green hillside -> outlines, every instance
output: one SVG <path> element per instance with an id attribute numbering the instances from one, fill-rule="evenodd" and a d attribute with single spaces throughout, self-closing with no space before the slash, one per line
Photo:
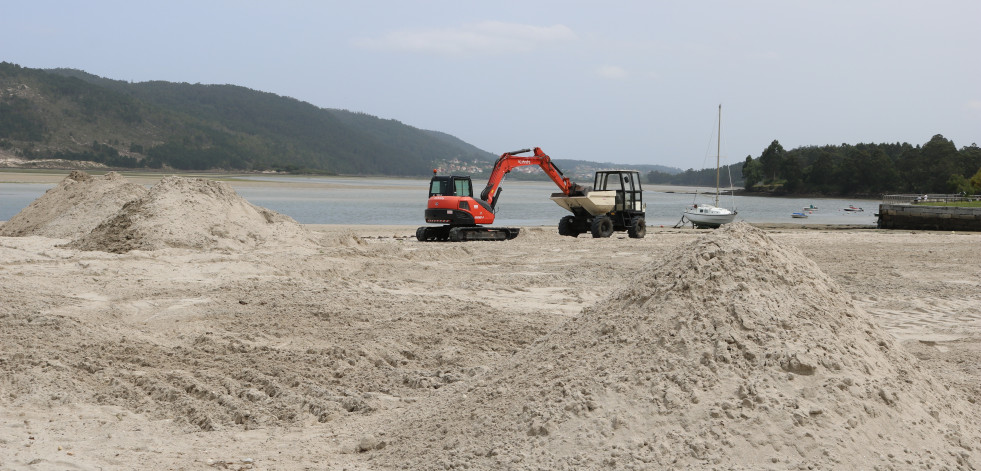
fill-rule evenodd
<path id="1" fill-rule="evenodd" d="M 433 168 L 453 161 L 490 163 L 496 156 L 446 134 L 415 128 L 393 120 L 341 110 L 319 108 L 299 100 L 237 86 L 155 82 L 133 83 L 111 80 L 70 69 L 41 70 L 27 68 L 0 62 L 0 150 L 30 159 L 49 158 L 96 161 L 115 167 L 171 168 L 181 170 L 304 170 L 338 174 L 417 176 L 428 174 Z"/>

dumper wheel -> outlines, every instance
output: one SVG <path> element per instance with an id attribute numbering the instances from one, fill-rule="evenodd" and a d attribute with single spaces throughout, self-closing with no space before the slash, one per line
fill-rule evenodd
<path id="1" fill-rule="evenodd" d="M 630 223 L 630 227 L 628 229 L 628 236 L 631 238 L 644 238 L 646 234 L 646 223 L 644 218 L 639 216 L 633 218 Z"/>
<path id="2" fill-rule="evenodd" d="M 613 221 L 607 216 L 594 218 L 591 227 L 591 233 L 594 238 L 607 238 L 611 236 L 614 230 Z"/>
<path id="3" fill-rule="evenodd" d="M 558 231 L 560 235 L 573 237 L 577 237 L 580 233 L 579 225 L 576 222 L 575 216 L 564 216 L 559 222 L 558 227 Z"/>

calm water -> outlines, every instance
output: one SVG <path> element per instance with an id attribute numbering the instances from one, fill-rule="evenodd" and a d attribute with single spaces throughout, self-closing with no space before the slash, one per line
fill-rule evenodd
<path id="1" fill-rule="evenodd" d="M 237 193 L 252 203 L 290 216 L 301 223 L 320 224 L 423 225 L 423 215 L 428 195 L 428 179 L 269 176 L 265 177 L 250 177 L 231 182 Z M 733 202 L 738 213 L 736 220 L 789 223 L 874 225 L 879 201 L 847 199 L 739 197 L 733 200 L 726 196 L 720 200 L 720 206 L 731 207 Z M 548 198 L 557 188 L 550 182 L 530 182 L 505 180 L 495 225 L 529 226 L 556 225 L 559 219 L 569 213 Z M 644 197 L 647 207 L 647 225 L 673 226 L 677 222 L 684 207 L 693 202 L 694 194 L 645 190 Z M 54 185 L 0 183 L 0 221 L 8 220 Z M 793 219 L 790 214 L 812 204 L 819 208 L 806 219 Z M 288 182 L 298 184 L 291 186 L 259 186 L 254 181 Z M 850 205 L 864 208 L 865 212 L 847 212 L 842 210 Z M 711 203 L 712 196 L 700 194 L 696 202 Z M 484 182 L 475 180 L 475 191 L 482 189 Z"/>

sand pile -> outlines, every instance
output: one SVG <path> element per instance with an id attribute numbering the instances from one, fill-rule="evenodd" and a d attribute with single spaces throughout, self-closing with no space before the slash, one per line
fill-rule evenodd
<path id="1" fill-rule="evenodd" d="M 522 227 L 517 237 L 526 240 L 544 240 L 550 237 L 551 233 L 556 230 L 552 227 Z"/>
<path id="2" fill-rule="evenodd" d="M 151 188 L 147 194 L 126 204 L 114 215 L 104 220 L 89 233 L 78 238 L 70 244 L 72 248 L 120 253 L 136 250 L 155 250 L 170 247 L 209 250 L 238 250 L 257 247 L 266 244 L 289 246 L 312 246 L 315 242 L 312 235 L 290 217 L 253 205 L 238 195 L 225 183 L 203 179 L 171 176 L 163 179 Z"/>
<path id="3" fill-rule="evenodd" d="M 127 202 L 145 195 L 148 191 L 143 186 L 125 181 L 119 173 L 110 172 L 100 177 L 94 177 L 82 171 L 73 171 L 56 186 L 49 190 L 0 227 L 0 236 L 14 237 L 25 236 L 40 236 L 56 238 L 73 238 L 89 232 L 105 219 L 114 214 Z"/>
<path id="4" fill-rule="evenodd" d="M 710 233 L 622 282 L 624 286 L 482 377 L 444 387 L 429 402 L 400 412 L 400 417 L 367 431 L 357 448 L 370 454 L 376 466 L 416 469 L 654 469 L 690 467 L 737 469 L 972 469 L 981 463 L 978 421 L 968 404 L 917 367 L 917 362 L 852 303 L 848 294 L 799 251 L 783 248 L 761 231 L 741 222 Z"/>

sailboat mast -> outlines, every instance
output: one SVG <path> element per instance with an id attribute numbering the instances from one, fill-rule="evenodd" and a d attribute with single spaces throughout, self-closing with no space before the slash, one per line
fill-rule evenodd
<path id="1" fill-rule="evenodd" d="M 717 143 L 717 164 L 716 181 L 716 185 L 715 206 L 718 206 L 719 202 L 720 170 L 720 158 L 721 136 L 721 103 L 719 107 Z"/>

